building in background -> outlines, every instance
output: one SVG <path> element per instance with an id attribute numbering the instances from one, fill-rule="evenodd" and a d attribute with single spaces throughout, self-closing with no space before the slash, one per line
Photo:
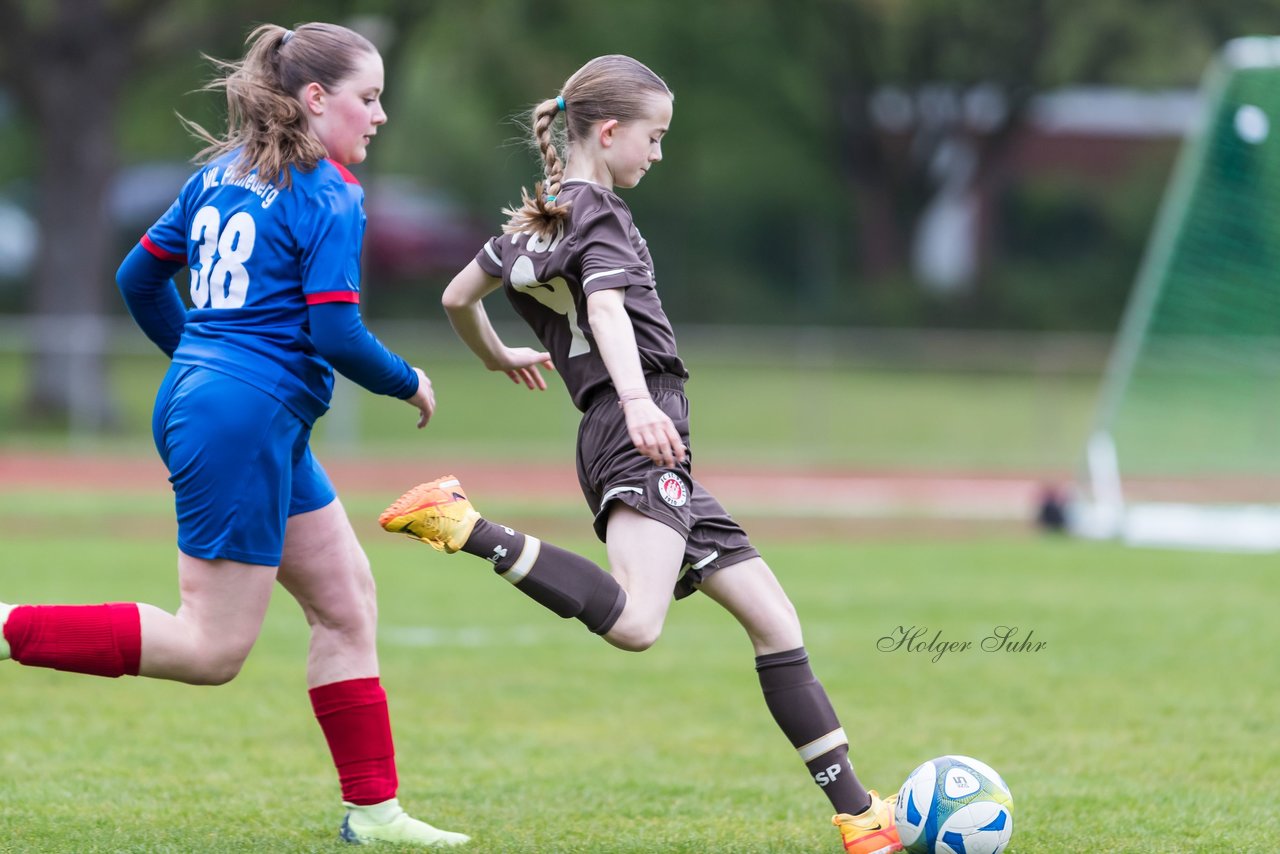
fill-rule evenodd
<path id="1" fill-rule="evenodd" d="M 1202 105 L 1195 89 L 1150 91 L 1102 87 L 1069 88 L 1033 96 L 1025 104 L 1015 105 L 998 88 L 981 86 L 964 89 L 948 83 L 908 91 L 888 86 L 875 94 L 871 106 L 872 117 L 898 156 L 911 163 L 927 177 L 926 197 L 911 237 L 911 270 L 923 287 L 941 293 L 961 293 L 974 284 L 1001 238 L 999 205 L 1009 187 L 1043 178 L 1083 182 L 1101 188 L 1112 188 L 1134 170 L 1153 161 L 1171 165 L 1179 143 L 1194 126 Z"/>

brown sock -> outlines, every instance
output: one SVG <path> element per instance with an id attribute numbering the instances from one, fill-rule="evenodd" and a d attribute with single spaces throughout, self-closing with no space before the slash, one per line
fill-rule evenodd
<path id="1" fill-rule="evenodd" d="M 626 594 L 610 574 L 588 559 L 507 527 L 481 519 L 476 524 L 462 550 L 492 562 L 497 573 L 537 602 L 563 618 L 576 618 L 597 634 L 606 634 L 621 614 L 626 601 Z"/>
<path id="2" fill-rule="evenodd" d="M 756 667 L 766 703 L 775 720 L 796 749 L 815 781 L 823 790 L 837 813 L 856 815 L 866 810 L 870 803 L 870 796 L 858 779 L 848 758 L 848 742 L 825 690 L 813 674 L 804 647 L 756 657 Z"/>

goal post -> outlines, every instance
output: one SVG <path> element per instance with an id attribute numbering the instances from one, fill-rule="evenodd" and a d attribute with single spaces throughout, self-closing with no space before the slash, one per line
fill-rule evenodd
<path id="1" fill-rule="evenodd" d="M 1070 530 L 1090 538 L 1117 538 L 1136 544 L 1262 551 L 1280 551 L 1280 37 L 1246 37 L 1224 44 L 1206 71 L 1201 86 L 1202 113 L 1178 155 L 1103 378 L 1093 426 L 1086 445 L 1078 492 L 1067 511 Z"/>

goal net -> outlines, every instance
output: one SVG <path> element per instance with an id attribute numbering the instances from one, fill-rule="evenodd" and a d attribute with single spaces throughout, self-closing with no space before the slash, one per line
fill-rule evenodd
<path id="1" fill-rule="evenodd" d="M 1068 524 L 1075 533 L 1093 538 L 1118 538 L 1137 544 L 1265 551 L 1280 550 L 1280 38 L 1252 37 L 1230 41 L 1217 54 L 1202 82 L 1203 115 L 1183 146 L 1165 195 L 1104 378 L 1078 495 L 1069 508 Z"/>

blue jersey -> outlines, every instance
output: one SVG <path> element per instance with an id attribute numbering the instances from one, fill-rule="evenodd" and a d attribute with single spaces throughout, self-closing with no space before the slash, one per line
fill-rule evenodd
<path id="1" fill-rule="evenodd" d="M 359 303 L 361 246 L 366 222 L 361 185 L 347 169 L 331 160 L 321 161 L 314 170 L 302 171 L 290 166 L 292 185 L 289 189 L 260 179 L 256 173 L 232 177 L 227 171 L 240 152 L 234 151 L 208 164 L 190 178 L 171 207 L 142 237 L 142 247 L 159 259 L 186 264 L 190 270 L 190 309 L 173 359 L 175 363 L 205 367 L 233 376 L 276 397 L 309 424 L 326 411 L 332 395 L 333 370 L 312 344 L 307 306 L 331 302 Z"/>

